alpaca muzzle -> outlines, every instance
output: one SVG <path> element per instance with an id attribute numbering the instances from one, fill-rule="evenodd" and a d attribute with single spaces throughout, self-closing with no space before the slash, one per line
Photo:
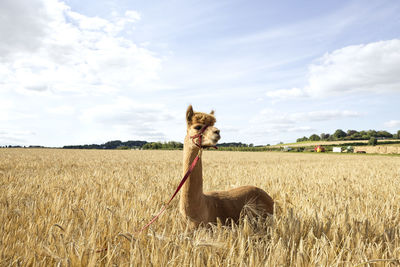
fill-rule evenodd
<path id="1" fill-rule="evenodd" d="M 210 125 L 204 125 L 199 131 L 196 135 L 190 137 L 195 145 L 201 149 L 209 147 L 212 147 L 216 149 L 218 148 L 215 146 L 206 146 L 202 145 L 203 137 L 204 133 L 209 126 Z M 219 132 L 215 134 L 219 135 L 218 136 L 218 140 L 220 139 L 219 130 L 216 130 Z"/>

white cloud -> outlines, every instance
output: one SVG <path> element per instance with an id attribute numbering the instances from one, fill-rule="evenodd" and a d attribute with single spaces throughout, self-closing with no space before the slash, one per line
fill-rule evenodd
<path id="1" fill-rule="evenodd" d="M 67 116 L 75 114 L 76 111 L 74 107 L 72 106 L 67 105 L 64 105 L 55 107 L 47 108 L 47 112 L 48 112 L 55 115 L 62 115 Z"/>
<path id="2" fill-rule="evenodd" d="M 352 117 L 358 117 L 362 115 L 362 114 L 356 111 L 344 110 L 323 110 L 319 111 L 303 112 L 287 113 L 274 110 L 270 109 L 263 109 L 258 115 L 251 120 L 252 123 L 263 123 L 290 124 L 294 124 L 298 122 L 307 122 L 320 121 L 333 120 Z"/>
<path id="3" fill-rule="evenodd" d="M 245 130 L 246 134 L 262 137 L 266 135 L 273 136 L 277 134 L 282 138 L 288 133 L 310 133 L 318 130 L 307 124 L 311 124 L 318 122 L 343 119 L 348 118 L 358 117 L 362 115 L 361 113 L 355 111 L 345 110 L 328 110 L 305 112 L 299 112 L 289 113 L 271 109 L 262 109 L 254 118 L 250 120 L 250 128 Z"/>
<path id="4" fill-rule="evenodd" d="M 117 133 L 121 136 L 126 136 L 126 138 L 131 138 L 151 140 L 161 140 L 165 139 L 163 128 L 163 124 L 168 124 L 170 125 L 176 116 L 168 112 L 163 105 L 139 103 L 125 98 L 119 98 L 109 104 L 99 105 L 85 109 L 80 118 L 83 124 L 96 126 L 100 126 L 102 129 L 102 134 L 106 136 L 112 136 Z"/>
<path id="5" fill-rule="evenodd" d="M 268 97 L 276 99 L 286 99 L 293 98 L 306 97 L 307 95 L 305 91 L 299 88 L 293 88 L 291 89 L 284 89 L 272 91 L 267 92 L 266 95 Z"/>
<path id="6" fill-rule="evenodd" d="M 328 97 L 351 93 L 373 93 L 400 92 L 400 39 L 376 42 L 367 44 L 350 46 L 342 48 L 326 54 L 320 58 L 313 64 L 309 66 L 308 81 L 307 85 L 301 89 L 296 88 L 272 91 L 266 93 L 268 97 L 279 99 L 293 98 L 305 96 L 314 97 Z"/>
<path id="7" fill-rule="evenodd" d="M 271 124 L 267 124 L 263 126 L 263 130 L 260 130 L 260 132 L 265 133 L 275 133 L 294 132 L 307 132 L 314 131 L 315 129 L 309 126 L 296 126 L 292 124 L 286 123 L 288 124 L 282 123 L 275 123 Z"/>
<path id="8" fill-rule="evenodd" d="M 309 126 L 297 126 L 299 127 L 294 127 L 288 128 L 288 132 L 306 132 L 315 131 L 315 129 Z"/>
<path id="9" fill-rule="evenodd" d="M 280 141 L 287 140 L 285 141 L 293 140 L 293 137 L 288 137 L 296 133 L 295 135 L 299 135 L 299 133 L 306 134 L 317 131 L 316 129 L 310 126 L 305 125 L 297 126 L 293 124 L 286 123 L 266 123 L 268 124 L 253 125 L 241 131 L 241 136 L 249 136 L 257 142 L 259 139 L 261 144 L 265 142 L 265 139 L 268 135 L 268 139 L 273 143 L 276 143 Z"/>
<path id="10" fill-rule="evenodd" d="M 337 11 L 335 10 L 330 14 L 325 14 L 320 16 L 312 17 L 300 21 L 298 20 L 291 24 L 279 24 L 274 27 L 267 28 L 257 32 L 252 32 L 238 37 L 230 38 L 223 44 L 244 44 L 246 45 L 254 43 L 261 43 L 276 44 L 278 39 L 279 46 L 307 41 L 315 43 L 328 36 L 335 36 L 342 32 L 356 21 L 364 19 L 364 17 L 360 17 L 352 11 L 348 10 L 341 10 Z M 360 13 L 360 9 L 358 6 L 358 10 Z M 292 42 L 288 42 L 289 39 Z"/>
<path id="11" fill-rule="evenodd" d="M 221 132 L 226 133 L 236 133 L 241 130 L 239 129 L 241 128 L 236 127 L 238 126 L 226 125 L 221 125 L 220 127 L 219 125 L 219 130 L 220 128 Z"/>
<path id="12" fill-rule="evenodd" d="M 30 1 L 29 6 L 26 1 L 18 0 L 2 0 L 0 3 L 1 16 L 0 17 L 0 33 L 1 37 L 0 48 L 0 58 L 2 62 L 7 59 L 9 55 L 15 53 L 16 51 L 33 52 L 37 50 L 41 46 L 42 38 L 46 33 L 48 17 L 45 11 L 44 3 L 40 1 Z"/>
<path id="13" fill-rule="evenodd" d="M 126 27 L 133 27 L 133 23 L 140 20 L 140 14 L 135 11 L 127 11 L 121 16 L 115 15 L 109 20 L 97 17 L 89 17 L 73 11 L 63 2 L 55 0 L 32 0 L 28 6 L 23 0 L 7 0 L 0 2 L 0 10 L 4 10 L 0 20 L 0 36 L 5 36 L 0 45 L 0 82 L 2 89 L 22 93 L 39 93 L 50 92 L 51 94 L 70 93 L 83 95 L 88 94 L 103 94 L 122 90 L 139 91 L 152 89 L 151 84 L 158 79 L 158 73 L 161 68 L 161 60 L 149 50 L 138 46 L 121 34 Z"/>
<path id="14" fill-rule="evenodd" d="M 12 119 L 13 120 L 28 120 L 35 119 L 37 115 L 30 113 L 26 112 L 25 108 L 20 108 L 14 103 L 9 99 L 5 98 L 0 98 L 0 130 L 3 129 L 4 125 Z"/>
<path id="15" fill-rule="evenodd" d="M 299 113 L 295 113 L 290 115 L 295 121 L 320 121 L 333 120 L 347 118 L 354 117 L 358 117 L 362 115 L 360 112 L 347 110 L 327 110 L 323 111 L 315 111 Z"/>
<path id="16" fill-rule="evenodd" d="M 384 125 L 385 127 L 392 128 L 400 127 L 400 120 L 391 120 L 384 123 Z"/>
<path id="17" fill-rule="evenodd" d="M 27 139 L 32 136 L 36 134 L 35 133 L 31 131 L 27 131 L 11 129 L 6 129 L 8 130 L 2 129 L 4 130 L 0 130 L 0 144 L 9 144 L 16 145 L 25 144 L 27 143 Z"/>

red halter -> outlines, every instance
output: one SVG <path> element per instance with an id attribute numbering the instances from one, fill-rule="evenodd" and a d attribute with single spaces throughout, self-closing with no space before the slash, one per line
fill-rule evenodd
<path id="1" fill-rule="evenodd" d="M 197 147 L 202 148 L 202 140 L 203 134 L 208 127 L 210 125 L 204 125 L 199 131 L 196 135 L 192 136 L 189 137 L 193 140 L 192 141 Z M 195 138 L 198 138 L 198 142 L 195 141 Z"/>
<path id="2" fill-rule="evenodd" d="M 192 136 L 189 137 L 191 138 L 193 143 L 198 147 L 201 149 L 206 147 L 204 146 L 202 146 L 202 138 L 205 131 L 209 126 L 210 125 L 204 125 L 199 131 L 196 135 Z M 210 146 L 212 147 L 216 149 L 218 148 L 215 146 Z M 198 142 L 195 141 L 196 137 L 198 140 Z"/>

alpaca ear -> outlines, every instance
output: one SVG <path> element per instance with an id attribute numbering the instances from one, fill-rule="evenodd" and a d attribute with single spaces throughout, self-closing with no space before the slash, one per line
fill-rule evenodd
<path id="1" fill-rule="evenodd" d="M 214 115 L 215 111 L 213 110 L 211 110 L 210 114 L 213 115 Z"/>
<path id="2" fill-rule="evenodd" d="M 194 112 L 192 106 L 193 105 L 189 105 L 187 109 L 186 115 L 186 119 L 188 124 L 192 121 L 192 116 L 193 118 Z"/>

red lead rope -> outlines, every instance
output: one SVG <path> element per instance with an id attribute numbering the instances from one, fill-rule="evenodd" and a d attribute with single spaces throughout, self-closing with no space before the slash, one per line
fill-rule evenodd
<path id="1" fill-rule="evenodd" d="M 152 220 L 138 231 L 135 233 L 138 235 L 142 232 L 158 219 L 159 216 L 165 211 L 167 207 L 170 203 L 175 197 L 182 187 L 187 179 L 190 175 L 195 167 L 197 163 L 200 158 L 201 153 L 201 149 L 200 149 L 198 154 L 193 161 L 188 170 L 182 179 L 175 192 L 170 199 L 164 206 L 156 216 L 152 218 Z M 96 251 L 97 253 L 109 250 L 107 248 L 103 248 Z"/>
<path id="2" fill-rule="evenodd" d="M 150 226 L 166 209 L 167 207 L 170 203 L 175 197 L 180 190 L 195 167 L 200 157 L 200 152 L 195 158 L 192 163 L 189 169 L 184 176 L 181 181 L 172 197 L 170 199 L 164 206 L 158 214 L 146 225 L 137 232 L 137 234 L 139 234 L 144 230 Z"/>
<path id="3" fill-rule="evenodd" d="M 139 234 L 144 230 L 150 226 L 153 222 L 157 220 L 160 215 L 165 211 L 167 207 L 170 203 L 175 197 L 182 187 L 192 172 L 200 158 L 201 153 L 203 148 L 202 145 L 202 136 L 205 130 L 207 129 L 208 125 L 204 125 L 201 129 L 198 134 L 195 135 L 190 137 L 196 146 L 198 146 L 200 149 L 198 154 L 193 161 L 188 170 L 182 179 L 175 192 L 170 199 L 164 206 L 156 216 L 152 218 L 152 220 L 138 231 L 137 234 Z M 198 137 L 199 142 L 197 143 L 193 140 Z"/>

